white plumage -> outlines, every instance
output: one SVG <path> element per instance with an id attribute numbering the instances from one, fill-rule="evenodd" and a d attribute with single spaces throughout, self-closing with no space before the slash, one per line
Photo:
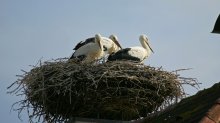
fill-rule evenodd
<path id="1" fill-rule="evenodd" d="M 115 35 L 110 35 L 110 37 L 109 38 L 105 37 L 102 37 L 103 41 L 103 49 L 105 53 L 105 55 L 114 53 L 115 52 L 116 52 L 121 49 L 121 45 L 119 44 L 118 39 Z"/>
<path id="2" fill-rule="evenodd" d="M 109 37 L 112 41 L 112 44 L 110 48 L 109 49 L 109 53 L 107 54 L 111 54 L 118 51 L 118 50 L 122 49 L 122 48 L 118 40 L 118 37 L 114 35 L 110 35 Z"/>
<path id="3" fill-rule="evenodd" d="M 148 39 L 146 35 L 140 35 L 139 39 L 142 46 L 142 47 L 137 46 L 135 47 L 131 47 L 120 50 L 117 52 L 113 54 L 112 54 L 108 57 L 108 61 L 124 60 L 128 60 L 136 62 L 143 62 L 143 60 L 144 60 L 150 56 L 150 55 L 153 51 L 149 44 L 149 43 Z"/>
<path id="4" fill-rule="evenodd" d="M 103 42 L 102 38 L 100 34 L 96 34 L 95 37 L 86 39 L 84 42 L 82 41 L 77 44 L 74 49 L 75 51 L 70 58 L 71 59 L 77 59 L 84 62 L 92 62 L 99 59 L 103 57 L 104 52 L 103 51 Z"/>

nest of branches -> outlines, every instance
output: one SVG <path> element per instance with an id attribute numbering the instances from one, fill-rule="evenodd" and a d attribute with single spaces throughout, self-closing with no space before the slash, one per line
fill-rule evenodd
<path id="1" fill-rule="evenodd" d="M 182 78 L 177 73 L 164 71 L 162 68 L 156 68 L 126 61 L 121 61 L 109 62 L 101 64 L 89 64 L 77 63 L 72 60 L 61 59 L 48 62 L 40 63 L 36 66 L 34 66 L 32 70 L 28 72 L 24 72 L 16 82 L 11 85 L 17 86 L 11 93 L 19 93 L 26 98 L 16 103 L 20 105 L 18 109 L 20 112 L 25 109 L 29 110 L 32 109 L 31 114 L 29 114 L 30 119 L 42 118 L 50 122 L 54 122 L 67 121 L 73 117 L 97 118 L 119 120 L 130 120 L 146 116 L 150 113 L 158 110 L 161 105 L 172 102 L 182 97 L 185 94 L 181 84 L 189 84 L 193 85 L 196 84 L 196 80 L 191 78 Z"/>

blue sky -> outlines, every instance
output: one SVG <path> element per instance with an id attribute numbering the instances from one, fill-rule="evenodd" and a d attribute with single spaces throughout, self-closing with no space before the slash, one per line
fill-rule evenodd
<path id="1" fill-rule="evenodd" d="M 125 47 L 140 45 L 138 38 L 140 34 L 144 34 L 148 35 L 150 42 L 155 53 L 151 55 L 149 59 L 145 61 L 145 64 L 157 67 L 162 66 L 164 70 L 170 71 L 183 68 L 194 68 L 191 70 L 179 73 L 185 77 L 193 77 L 198 79 L 202 84 L 200 89 L 207 88 L 220 81 L 220 58 L 219 54 L 220 44 L 220 35 L 210 33 L 212 30 L 217 17 L 220 13 L 220 0 L 137 0 L 133 1 L 123 0 L 95 0 L 91 1 L 79 0 L 67 0 L 63 1 L 59 0 L 0 0 L 0 54 L 1 58 L 0 71 L 0 95 L 1 99 L 0 104 L 0 109 L 1 122 L 8 123 L 19 123 L 16 112 L 10 112 L 10 108 L 13 103 L 22 98 L 6 94 L 6 88 L 17 79 L 15 75 L 22 74 L 21 69 L 28 71 L 32 68 L 28 65 L 35 65 L 39 59 L 47 60 L 59 58 L 68 57 L 72 54 L 73 47 L 80 41 L 86 38 L 93 36 L 97 33 L 107 37 L 112 34 L 117 35 L 122 46 Z M 186 87 L 186 91 L 191 94 L 197 93 L 196 89 L 190 87 Z M 29 122 L 25 112 L 23 116 L 24 123 Z"/>

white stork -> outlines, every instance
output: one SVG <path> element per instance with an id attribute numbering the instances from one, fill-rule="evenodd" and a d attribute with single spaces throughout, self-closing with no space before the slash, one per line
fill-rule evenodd
<path id="1" fill-rule="evenodd" d="M 140 35 L 139 39 L 142 46 L 142 47 L 137 46 L 135 47 L 131 47 L 119 50 L 119 51 L 113 54 L 112 54 L 108 57 L 108 61 L 124 60 L 128 60 L 136 62 L 140 62 L 140 63 L 147 58 L 148 58 L 153 51 L 151 47 L 150 46 L 148 39 L 146 35 Z"/>
<path id="2" fill-rule="evenodd" d="M 96 34 L 95 37 L 86 39 L 84 42 L 82 41 L 77 44 L 74 49 L 75 51 L 70 58 L 71 59 L 77 59 L 84 62 L 92 62 L 101 58 L 102 58 L 103 54 L 104 54 L 103 49 L 103 43 L 102 38 L 100 34 Z"/>
<path id="3" fill-rule="evenodd" d="M 121 45 L 119 44 L 117 36 L 113 35 L 110 35 L 109 38 L 103 37 L 102 36 L 103 40 L 103 49 L 105 53 L 103 57 L 103 62 L 106 62 L 106 58 L 111 54 L 116 52 L 121 49 L 122 49 Z"/>
<path id="4" fill-rule="evenodd" d="M 114 53 L 121 49 L 122 49 L 121 45 L 119 44 L 118 37 L 114 35 L 110 35 L 109 38 L 103 37 L 103 46 L 105 53 L 105 55 Z"/>
<path id="5" fill-rule="evenodd" d="M 79 42 L 75 47 L 73 50 L 75 50 L 74 54 L 70 57 L 70 59 L 77 58 L 82 61 L 87 55 L 88 53 L 89 55 L 91 51 L 92 52 L 96 50 L 94 44 L 95 46 L 95 37 L 91 37 L 93 38 L 89 38 L 84 41 Z M 121 49 L 121 45 L 119 44 L 118 39 L 115 35 L 111 35 L 109 38 L 105 37 L 100 37 L 102 38 L 103 52 L 105 52 L 99 55 L 103 55 L 99 57 L 99 59 L 104 57 L 104 56 L 108 54 L 113 54 L 111 53 L 116 52 Z"/>

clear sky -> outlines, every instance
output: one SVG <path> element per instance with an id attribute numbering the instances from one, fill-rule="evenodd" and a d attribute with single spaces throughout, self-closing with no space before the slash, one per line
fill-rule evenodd
<path id="1" fill-rule="evenodd" d="M 122 46 L 125 47 L 140 45 L 138 38 L 140 34 L 144 34 L 148 35 L 152 47 L 155 53 L 151 55 L 149 59 L 145 61 L 145 64 L 157 67 L 162 66 L 164 70 L 170 71 L 183 68 L 194 68 L 191 70 L 179 73 L 185 77 L 193 77 L 198 79 L 202 84 L 200 90 L 207 88 L 220 81 L 220 35 L 210 33 L 212 30 L 217 17 L 220 13 L 220 0 L 127 0 L 51 0 L 0 0 L 0 82 L 1 83 L 0 90 L 0 114 L 2 123 L 20 123 L 17 117 L 17 112 L 10 112 L 11 105 L 22 98 L 6 94 L 6 88 L 18 78 L 14 75 L 22 74 L 21 69 L 28 71 L 32 68 L 28 65 L 35 65 L 39 59 L 47 60 L 59 58 L 68 57 L 72 54 L 74 46 L 80 41 L 89 37 L 93 36 L 97 33 L 107 37 L 111 34 L 117 35 Z M 195 94 L 198 90 L 190 87 L 186 87 L 187 94 Z M 28 123 L 26 113 L 23 113 L 23 123 Z"/>

